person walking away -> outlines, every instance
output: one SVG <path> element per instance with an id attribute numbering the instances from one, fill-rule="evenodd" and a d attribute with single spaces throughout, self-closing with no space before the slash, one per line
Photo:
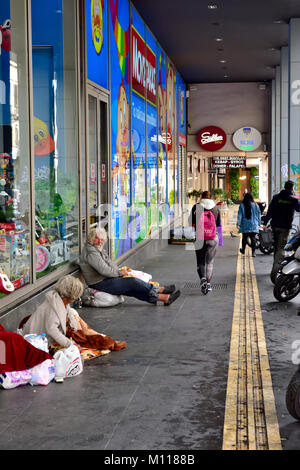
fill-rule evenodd
<path id="1" fill-rule="evenodd" d="M 295 196 L 293 189 L 295 185 L 293 181 L 288 180 L 285 184 L 283 189 L 278 194 L 274 195 L 269 206 L 264 222 L 265 226 L 266 226 L 270 220 L 273 234 L 274 246 L 274 254 L 273 265 L 271 273 L 271 279 L 273 279 L 277 271 L 279 263 L 284 256 L 284 249 L 289 237 L 289 232 L 292 227 L 293 220 L 295 212 L 300 212 L 300 202 Z"/>
<path id="2" fill-rule="evenodd" d="M 251 193 L 246 193 L 242 202 L 239 207 L 237 219 L 237 227 L 240 233 L 242 233 L 242 247 L 239 251 L 243 254 L 245 254 L 245 249 L 247 244 L 247 240 L 249 237 L 251 241 L 252 257 L 256 256 L 255 251 L 256 246 L 255 239 L 256 234 L 259 232 L 259 226 L 261 222 L 261 212 L 259 206 L 254 202 L 253 197 Z"/>
<path id="3" fill-rule="evenodd" d="M 195 204 L 192 208 L 189 218 L 189 224 L 195 228 L 196 234 L 195 250 L 197 266 L 197 272 L 200 279 L 200 287 L 203 294 L 206 294 L 212 290 L 211 283 L 214 260 L 216 255 L 218 242 L 217 227 L 221 227 L 221 219 L 219 210 L 208 191 L 204 191 L 202 194 L 200 203 Z"/>

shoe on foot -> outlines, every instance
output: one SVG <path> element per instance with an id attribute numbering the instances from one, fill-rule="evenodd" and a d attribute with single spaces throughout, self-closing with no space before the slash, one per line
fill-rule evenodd
<path id="1" fill-rule="evenodd" d="M 256 253 L 252 253 L 252 257 L 256 257 Z"/>
<path id="2" fill-rule="evenodd" d="M 176 288 L 176 286 L 174 285 L 167 285 L 169 286 L 164 286 L 164 289 L 162 293 L 165 294 L 170 294 L 174 292 L 175 292 Z"/>
<path id="3" fill-rule="evenodd" d="M 240 249 L 240 253 L 244 255 L 245 253 L 245 252 L 241 247 Z"/>
<path id="4" fill-rule="evenodd" d="M 168 301 L 164 303 L 165 306 L 169 306 L 171 304 L 180 296 L 181 292 L 182 291 L 178 290 L 177 291 L 170 294 L 169 299 Z"/>
<path id="5" fill-rule="evenodd" d="M 207 291 L 210 292 L 212 291 L 212 287 L 210 283 L 207 283 Z"/>
<path id="6" fill-rule="evenodd" d="M 203 294 L 204 295 L 206 295 L 208 291 L 207 288 L 207 283 L 206 278 L 202 278 L 200 281 L 200 285 L 201 291 Z"/>

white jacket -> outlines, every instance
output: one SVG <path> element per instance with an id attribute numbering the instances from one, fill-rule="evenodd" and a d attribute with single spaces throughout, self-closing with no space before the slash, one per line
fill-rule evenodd
<path id="1" fill-rule="evenodd" d="M 68 347 L 72 344 L 71 340 L 66 337 L 66 329 L 67 319 L 69 319 L 70 327 L 75 330 L 77 329 L 76 325 L 76 321 L 74 317 L 74 311 L 68 304 L 66 308 L 61 298 L 55 290 L 52 290 L 46 293 L 44 301 L 31 316 L 22 328 L 23 335 L 28 334 L 40 334 L 45 333 L 47 337 L 49 345 L 56 343 L 64 347 Z"/>

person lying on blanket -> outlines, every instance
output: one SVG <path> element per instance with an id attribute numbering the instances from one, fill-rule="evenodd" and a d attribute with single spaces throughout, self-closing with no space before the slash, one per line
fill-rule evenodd
<path id="1" fill-rule="evenodd" d="M 115 295 L 123 295 L 136 298 L 156 305 L 159 300 L 166 306 L 174 302 L 180 295 L 180 290 L 176 290 L 175 285 L 165 286 L 160 287 L 130 276 L 130 269 L 126 267 L 119 268 L 117 264 L 111 259 L 103 247 L 107 240 L 107 234 L 105 229 L 100 227 L 89 231 L 88 240 L 83 249 L 79 263 L 83 277 L 88 287 L 100 291 Z"/>
<path id="2" fill-rule="evenodd" d="M 44 301 L 31 316 L 24 318 L 19 326 L 22 330 L 23 335 L 28 334 L 40 334 L 45 333 L 50 347 L 55 344 L 66 348 L 75 343 L 79 346 L 96 349 L 117 351 L 126 347 L 126 342 L 117 341 L 108 336 L 99 333 L 89 327 L 80 317 L 76 311 L 69 306 L 82 295 L 84 286 L 80 280 L 70 275 L 65 275 L 55 285 L 53 289 L 46 293 Z"/>

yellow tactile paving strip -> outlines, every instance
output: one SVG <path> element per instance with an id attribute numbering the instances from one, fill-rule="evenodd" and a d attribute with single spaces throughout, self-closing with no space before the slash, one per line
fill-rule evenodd
<path id="1" fill-rule="evenodd" d="M 232 328 L 226 401 L 223 440 L 223 450 L 282 450 L 281 444 L 267 351 L 259 297 L 253 260 L 248 251 L 245 256 L 238 255 L 234 310 Z"/>

